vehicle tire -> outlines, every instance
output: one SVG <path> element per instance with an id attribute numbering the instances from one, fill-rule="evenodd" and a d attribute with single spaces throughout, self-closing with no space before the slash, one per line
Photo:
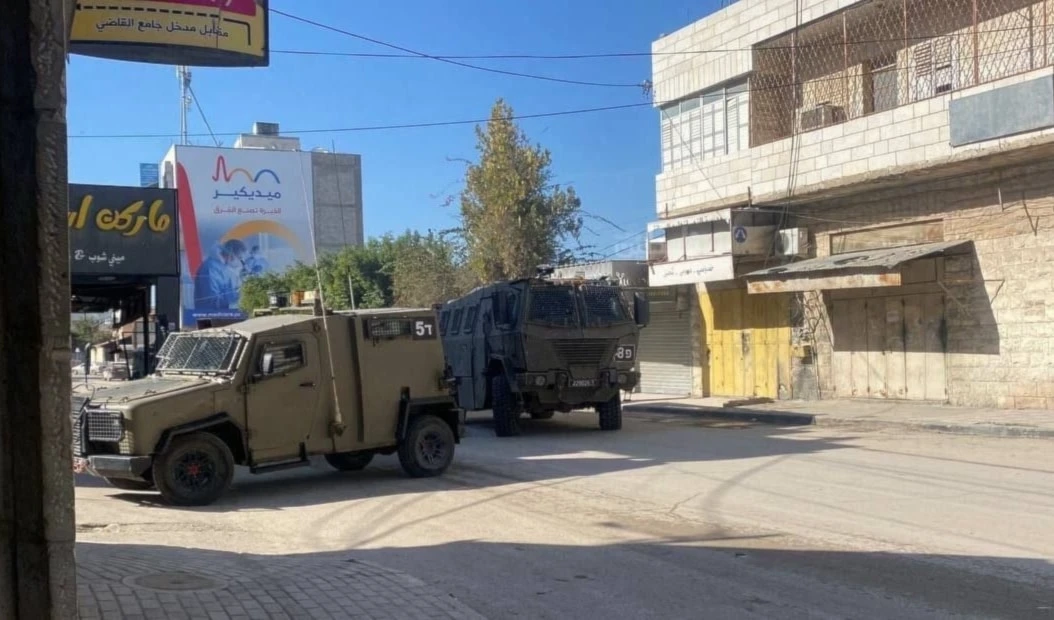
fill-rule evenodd
<path id="1" fill-rule="evenodd" d="M 146 480 L 140 480 L 120 478 L 104 478 L 109 485 L 121 490 L 132 491 L 149 491 L 155 488 L 154 484 Z"/>
<path id="2" fill-rule="evenodd" d="M 209 433 L 200 432 L 178 437 L 173 440 L 169 446 L 155 461 L 153 468 L 153 477 L 158 490 L 166 501 L 176 506 L 203 506 L 213 503 L 229 488 L 234 472 L 234 460 L 230 450 L 225 443 L 216 436 Z"/>
<path id="3" fill-rule="evenodd" d="M 502 437 L 518 436 L 521 432 L 519 422 L 520 412 L 507 380 L 504 374 L 499 373 L 491 379 L 492 397 L 492 412 L 496 437 Z"/>
<path id="4" fill-rule="evenodd" d="M 431 415 L 423 415 L 412 419 L 406 434 L 398 449 L 398 456 L 401 466 L 409 476 L 417 478 L 438 476 L 445 472 L 453 460 L 455 448 L 455 435 L 447 423 L 438 417 Z"/>
<path id="5" fill-rule="evenodd" d="M 340 453 L 325 454 L 324 458 L 331 467 L 340 471 L 360 471 L 366 467 L 372 461 L 374 454 L 370 452 L 344 452 Z"/>
<path id="6" fill-rule="evenodd" d="M 599 426 L 602 431 L 616 431 L 622 429 L 622 408 L 620 395 L 618 393 L 608 401 L 599 405 L 597 409 L 599 416 Z"/>
<path id="7" fill-rule="evenodd" d="M 531 418 L 535 420 L 548 420 L 553 418 L 555 414 L 555 411 L 541 411 L 539 412 L 532 412 L 530 415 Z"/>

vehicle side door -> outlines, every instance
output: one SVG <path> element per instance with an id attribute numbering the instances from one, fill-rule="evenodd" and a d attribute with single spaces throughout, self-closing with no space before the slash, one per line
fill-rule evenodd
<path id="1" fill-rule="evenodd" d="M 252 353 L 252 367 L 247 380 L 246 425 L 249 432 L 249 448 L 254 464 L 297 457 L 322 404 L 322 377 L 318 339 L 313 333 L 305 332 L 280 336 L 258 341 Z"/>

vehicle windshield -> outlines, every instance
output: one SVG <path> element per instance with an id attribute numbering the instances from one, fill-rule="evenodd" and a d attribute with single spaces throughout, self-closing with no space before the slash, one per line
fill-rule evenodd
<path id="1" fill-rule="evenodd" d="M 195 334 L 173 334 L 168 337 L 157 354 L 158 361 L 157 370 L 163 372 L 188 373 L 229 373 L 233 368 L 243 338 L 234 332 Z"/>
<path id="2" fill-rule="evenodd" d="M 575 327 L 579 324 L 577 303 L 574 289 L 570 286 L 532 286 L 527 319 L 528 322 L 567 327 Z"/>
<path id="3" fill-rule="evenodd" d="M 619 288 L 612 286 L 584 286 L 581 290 L 586 326 L 604 326 L 627 321 L 628 315 Z"/>

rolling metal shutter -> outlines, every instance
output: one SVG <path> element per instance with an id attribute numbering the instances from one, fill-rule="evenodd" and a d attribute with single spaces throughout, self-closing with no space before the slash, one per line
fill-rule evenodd
<path id="1" fill-rule="evenodd" d="M 638 363 L 641 374 L 640 392 L 645 393 L 683 396 L 692 394 L 692 373 L 691 320 L 689 311 L 677 311 L 675 303 L 651 303 L 650 324 L 641 331 L 638 358 Z"/>

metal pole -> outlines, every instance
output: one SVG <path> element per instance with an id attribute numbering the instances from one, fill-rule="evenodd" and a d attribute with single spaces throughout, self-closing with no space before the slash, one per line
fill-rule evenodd
<path id="1" fill-rule="evenodd" d="M 356 308 L 355 298 L 352 278 L 350 272 L 347 276 L 347 280 L 349 293 L 350 306 L 351 310 L 355 310 Z"/>
<path id="2" fill-rule="evenodd" d="M 0 618 L 7 620 L 57 620 L 77 617 L 74 557 L 74 507 L 70 422 L 72 376 L 70 370 L 70 305 L 65 76 L 65 48 L 75 4 L 58 0 L 3 0 L 0 4 L 0 156 L 0 202 L 4 210 L 4 224 L 0 236 L 0 345 L 6 354 L 0 359 Z"/>

